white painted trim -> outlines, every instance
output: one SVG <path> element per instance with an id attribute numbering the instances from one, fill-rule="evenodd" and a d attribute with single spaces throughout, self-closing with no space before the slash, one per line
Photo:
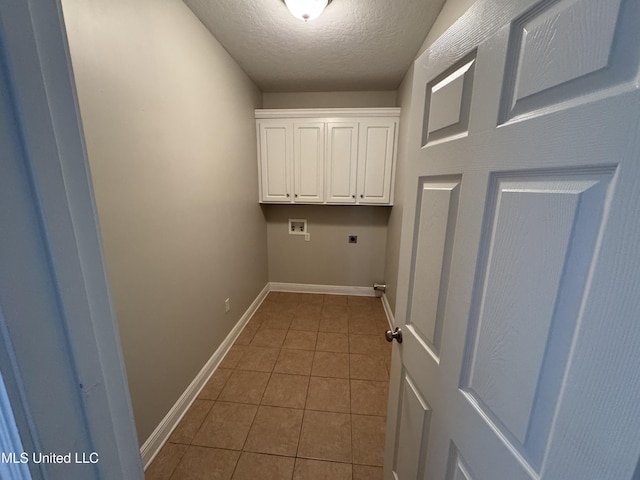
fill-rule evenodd
<path id="1" fill-rule="evenodd" d="M 143 464 L 146 470 L 197 397 L 244 328 L 270 291 L 270 286 L 268 282 L 230 332 L 203 367 L 190 384 L 142 446 L 140 450 Z"/>
<path id="2" fill-rule="evenodd" d="M 372 287 L 350 286 L 319 285 L 311 284 L 281 283 L 279 282 L 269 282 L 270 291 L 281 292 L 306 293 L 341 295 L 362 296 L 375 297 L 375 292 Z"/>
<path id="3" fill-rule="evenodd" d="M 401 109 L 398 107 L 383 107 L 379 108 L 339 108 L 325 109 L 321 108 L 317 109 L 255 109 L 255 119 L 281 118 L 340 118 L 363 117 L 399 117 Z"/>
<path id="4" fill-rule="evenodd" d="M 383 306 L 389 325 L 389 326 L 392 331 L 395 325 L 395 319 L 391 308 L 387 298 L 386 293 L 383 293 L 383 294 L 381 298 Z"/>

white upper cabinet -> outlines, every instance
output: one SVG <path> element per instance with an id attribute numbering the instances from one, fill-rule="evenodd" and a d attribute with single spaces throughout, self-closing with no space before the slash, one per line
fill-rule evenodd
<path id="1" fill-rule="evenodd" d="M 259 135 L 260 181 L 261 199 L 265 202 L 289 202 L 291 198 L 291 193 L 292 125 L 285 123 L 266 121 L 259 125 Z"/>
<path id="2" fill-rule="evenodd" d="M 358 122 L 328 122 L 327 127 L 327 152 L 325 165 L 326 173 L 326 203 L 351 204 L 356 204 L 356 183 L 358 155 Z"/>
<path id="3" fill-rule="evenodd" d="M 352 109 L 256 110 L 257 121 L 260 186 L 260 201 L 264 203 L 303 203 L 392 205 L 399 108 Z"/>
<path id="4" fill-rule="evenodd" d="M 325 142 L 324 138 L 325 126 L 323 122 L 310 122 L 308 123 L 295 123 L 293 128 L 294 134 L 294 201 L 300 203 L 322 203 L 324 199 L 324 162 Z"/>
<path id="5" fill-rule="evenodd" d="M 393 166 L 397 121 L 393 119 L 386 119 L 367 119 L 360 122 L 360 130 L 358 164 L 358 177 L 357 181 L 359 194 L 358 203 L 377 204 L 389 204 L 391 195 Z"/>

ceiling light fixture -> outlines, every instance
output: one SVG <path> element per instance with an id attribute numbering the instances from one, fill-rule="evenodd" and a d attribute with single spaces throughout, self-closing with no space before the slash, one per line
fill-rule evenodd
<path id="1" fill-rule="evenodd" d="M 292 15 L 297 18 L 306 22 L 314 19 L 318 17 L 332 0 L 283 0 L 283 1 Z"/>

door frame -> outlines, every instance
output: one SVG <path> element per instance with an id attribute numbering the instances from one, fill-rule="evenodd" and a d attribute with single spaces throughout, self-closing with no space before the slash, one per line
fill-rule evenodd
<path id="1" fill-rule="evenodd" d="M 57 300 L 59 315 L 51 320 L 66 333 L 67 347 L 63 353 L 65 364 L 57 367 L 67 372 L 68 380 L 78 385 L 78 391 L 69 393 L 81 399 L 84 408 L 83 423 L 85 432 L 70 432 L 80 438 L 88 433 L 90 444 L 99 455 L 99 461 L 95 466 L 96 478 L 142 479 L 142 466 L 118 330 L 109 292 L 91 180 L 60 0 L 47 2 L 0 0 L 0 71 L 9 86 L 10 112 L 5 112 L 19 131 L 22 154 L 21 162 L 27 175 L 28 195 L 36 211 L 52 282 L 52 293 Z M 2 356 L 11 358 L 12 381 L 6 384 L 23 442 L 32 439 L 36 447 L 38 432 L 56 427 L 34 423 L 22 385 L 29 383 L 29 378 L 20 374 L 21 366 L 29 362 L 28 358 L 16 356 L 11 345 L 30 340 L 13 338 L 6 327 L 12 320 L 6 311 L 0 330 Z M 63 423 L 65 418 L 58 418 L 56 402 L 49 402 L 50 408 L 37 414 Z M 46 386 L 31 385 L 31 392 L 47 397 Z M 11 278 L 13 272 L 2 270 L 0 275 Z"/>

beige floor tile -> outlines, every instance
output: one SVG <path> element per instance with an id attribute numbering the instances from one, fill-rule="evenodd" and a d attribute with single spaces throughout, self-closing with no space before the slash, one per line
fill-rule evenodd
<path id="1" fill-rule="evenodd" d="M 170 436 L 168 441 L 173 443 L 190 444 L 199 429 L 214 403 L 213 401 L 196 399 L 181 420 Z"/>
<path id="2" fill-rule="evenodd" d="M 347 296 L 339 295 L 324 295 L 323 306 L 347 306 L 348 302 Z"/>
<path id="3" fill-rule="evenodd" d="M 295 459 L 291 457 L 287 457 L 247 452 L 243 452 L 237 465 L 235 472 L 232 480 L 291 480 Z"/>
<path id="4" fill-rule="evenodd" d="M 353 480 L 383 480 L 383 467 L 377 467 L 361 465 L 353 465 Z"/>
<path id="5" fill-rule="evenodd" d="M 388 382 L 378 381 L 352 379 L 350 383 L 351 387 L 351 413 L 367 415 L 371 415 L 386 416 L 387 412 L 388 390 Z"/>
<path id="6" fill-rule="evenodd" d="M 268 309 L 264 306 L 260 306 L 252 316 L 249 321 L 247 325 L 254 324 L 259 327 L 262 323 L 267 317 L 268 313 Z"/>
<path id="7" fill-rule="evenodd" d="M 350 377 L 354 379 L 388 381 L 388 371 L 381 356 L 377 356 L 356 354 L 350 354 Z"/>
<path id="8" fill-rule="evenodd" d="M 299 305 L 304 304 L 317 305 L 322 306 L 324 299 L 324 295 L 320 294 L 300 294 L 299 299 Z"/>
<path id="9" fill-rule="evenodd" d="M 224 387 L 233 370 L 231 369 L 218 368 L 213 374 L 207 382 L 197 398 L 203 399 L 216 400 Z"/>
<path id="10" fill-rule="evenodd" d="M 349 334 L 349 353 L 359 354 L 382 355 L 383 349 L 381 342 L 384 340 L 383 333 L 376 335 Z"/>
<path id="11" fill-rule="evenodd" d="M 348 319 L 346 315 L 344 316 L 332 316 L 322 317 L 319 324 L 319 331 L 324 332 L 340 333 L 346 335 L 348 331 Z"/>
<path id="12" fill-rule="evenodd" d="M 292 321 L 293 315 L 273 314 L 268 314 L 267 319 L 263 323 L 261 327 L 263 329 L 270 329 L 287 330 L 290 326 Z"/>
<path id="13" fill-rule="evenodd" d="M 347 413 L 350 413 L 350 387 L 348 379 L 340 378 L 312 377 L 310 379 L 309 387 L 307 396 L 306 409 L 312 410 Z"/>
<path id="14" fill-rule="evenodd" d="M 170 443 L 166 443 L 155 458 L 145 473 L 145 480 L 168 480 L 183 456 L 187 450 L 187 445 L 179 445 Z"/>
<path id="15" fill-rule="evenodd" d="M 374 319 L 368 318 L 356 317 L 358 318 L 349 318 L 348 324 L 348 328 L 349 334 L 374 335 L 384 335 L 385 330 L 381 330 L 380 326 Z"/>
<path id="16" fill-rule="evenodd" d="M 349 355 L 344 353 L 324 352 L 315 351 L 311 374 L 317 376 L 343 378 L 349 378 Z"/>
<path id="17" fill-rule="evenodd" d="M 342 333 L 319 332 L 315 350 L 320 351 L 342 353 L 349 353 L 349 345 L 348 336 Z"/>
<path id="18" fill-rule="evenodd" d="M 246 325 L 234 343 L 236 345 L 249 345 L 260 327 L 259 327 L 254 324 Z"/>
<path id="19" fill-rule="evenodd" d="M 219 368 L 231 369 L 235 368 L 249 347 L 241 345 L 233 345 L 227 353 L 219 366 Z"/>
<path id="20" fill-rule="evenodd" d="M 372 297 L 354 296 L 347 296 L 347 305 L 351 308 L 362 310 L 369 310 L 373 307 L 370 298 Z"/>
<path id="21" fill-rule="evenodd" d="M 173 475 L 170 480 L 230 480 L 241 452 L 202 447 L 190 446 L 180 462 Z"/>
<path id="22" fill-rule="evenodd" d="M 287 332 L 287 329 L 274 329 L 266 328 L 265 329 L 263 325 L 258 331 L 252 340 L 251 344 L 252 346 L 273 347 L 281 347 Z"/>
<path id="23" fill-rule="evenodd" d="M 325 304 L 322 309 L 321 314 L 321 318 L 349 318 L 350 309 L 345 305 L 329 305 Z"/>
<path id="24" fill-rule="evenodd" d="M 296 458 L 293 480 L 352 480 L 352 465 L 347 463 L 342 463 Z"/>
<path id="25" fill-rule="evenodd" d="M 316 332 L 318 331 L 320 322 L 320 317 L 312 317 L 300 315 L 296 315 L 293 319 L 290 328 L 292 330 L 296 330 Z"/>
<path id="26" fill-rule="evenodd" d="M 280 302 L 270 302 L 265 304 L 265 308 L 268 314 L 278 314 L 283 315 L 290 316 L 294 315 L 296 311 L 297 305 L 296 303 Z"/>
<path id="27" fill-rule="evenodd" d="M 245 348 L 245 353 L 242 358 L 237 364 L 236 369 L 268 372 L 272 371 L 279 354 L 279 348 L 273 348 L 253 346 L 249 346 Z"/>
<path id="28" fill-rule="evenodd" d="M 322 412 L 305 410 L 304 418 L 298 451 L 298 457 L 352 463 L 351 437 L 351 419 L 349 414 Z"/>
<path id="29" fill-rule="evenodd" d="M 258 480 L 383 480 L 382 466 L 391 346 L 382 337 L 388 325 L 382 304 L 377 298 L 271 292 L 249 322 L 223 361 L 145 474 L 145 480 L 188 480 L 213 479 Z"/>
<path id="30" fill-rule="evenodd" d="M 386 418 L 382 417 L 374 416 L 352 415 L 353 447 L 353 463 L 374 466 L 383 466 Z"/>
<path id="31" fill-rule="evenodd" d="M 311 371 L 314 353 L 310 351 L 289 349 L 283 348 L 280 353 L 274 368 L 274 373 L 282 373 L 304 375 L 309 375 Z"/>
<path id="32" fill-rule="evenodd" d="M 289 330 L 286 335 L 283 346 L 285 348 L 298 349 L 305 350 L 309 350 L 313 351 L 315 348 L 317 336 L 316 332 L 303 331 L 293 330 Z"/>
<path id="33" fill-rule="evenodd" d="M 260 404 L 264 392 L 270 377 L 270 373 L 266 372 L 262 372 L 239 370 L 235 370 L 228 380 L 219 397 L 220 401 L 256 404 Z"/>
<path id="34" fill-rule="evenodd" d="M 305 405 L 309 380 L 309 376 L 272 373 L 261 403 L 264 405 L 293 408 L 303 409 Z"/>
<path id="35" fill-rule="evenodd" d="M 298 303 L 300 299 L 302 294 L 293 292 L 270 292 L 268 296 L 269 300 L 273 300 L 282 303 Z"/>
<path id="36" fill-rule="evenodd" d="M 221 402 L 216 402 L 212 408 L 192 442 L 192 444 L 196 445 L 229 449 L 238 450 L 242 449 L 258 408 L 256 405 Z"/>
<path id="37" fill-rule="evenodd" d="M 260 406 L 250 430 L 244 449 L 246 451 L 288 456 L 295 456 L 297 450 L 303 414 L 303 410 L 266 406 Z"/>
<path id="38" fill-rule="evenodd" d="M 296 316 L 308 316 L 314 318 L 320 318 L 322 310 L 322 304 L 314 304 L 300 303 L 297 307 L 296 312 Z"/>

